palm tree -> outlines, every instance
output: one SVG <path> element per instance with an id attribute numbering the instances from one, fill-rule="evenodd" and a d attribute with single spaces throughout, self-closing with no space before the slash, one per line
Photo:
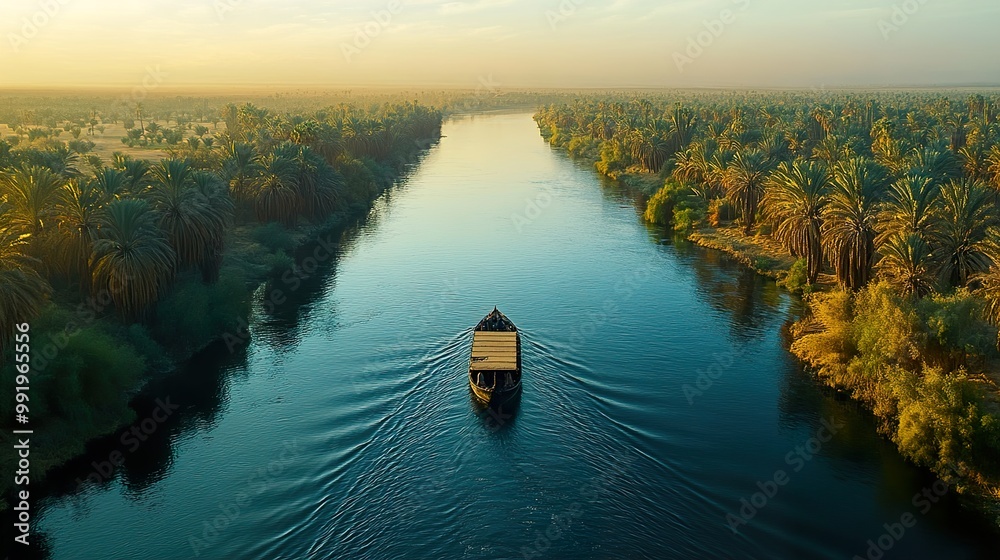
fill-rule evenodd
<path id="1" fill-rule="evenodd" d="M 827 202 L 828 189 L 832 178 L 826 167 L 814 161 L 797 160 L 792 163 L 782 163 L 769 179 L 762 203 L 765 215 L 775 224 L 774 235 L 796 256 L 803 256 L 807 259 L 808 283 L 815 283 L 823 264 L 822 240 L 821 233 L 823 212 Z"/>
<path id="2" fill-rule="evenodd" d="M 28 256 L 30 234 L 18 232 L 11 224 L 11 208 L 0 201 L 0 356 L 3 356 L 13 338 L 16 325 L 30 320 L 40 312 L 47 296 L 51 290 L 46 280 L 36 272 L 37 260 Z"/>
<path id="3" fill-rule="evenodd" d="M 898 289 L 901 294 L 918 298 L 924 297 L 935 289 L 935 273 L 936 265 L 930 248 L 920 234 L 912 233 L 897 233 L 886 240 L 879 250 L 881 257 L 877 266 L 879 273 Z"/>
<path id="4" fill-rule="evenodd" d="M 143 316 L 150 305 L 154 303 L 170 277 L 174 267 L 175 255 L 166 237 L 157 225 L 157 216 L 147 201 L 140 199 L 120 199 L 110 202 L 102 215 L 98 239 L 94 242 L 91 266 L 93 273 L 93 288 L 96 292 L 107 290 L 119 313 L 125 320 L 134 320 Z"/>
<path id="5" fill-rule="evenodd" d="M 970 278 L 976 274 L 986 272 L 993 263 L 987 246 L 990 228 L 999 224 L 995 206 L 992 202 L 992 194 L 987 186 L 975 181 L 961 180 L 950 182 L 942 187 L 940 209 L 931 236 L 935 246 L 935 257 L 939 260 L 941 278 L 952 286 L 961 287 L 966 286 Z"/>
<path id="6" fill-rule="evenodd" d="M 101 209 L 109 198 L 94 182 L 84 183 L 73 180 L 64 187 L 61 199 L 57 206 L 58 234 L 58 247 L 61 258 L 68 272 L 79 276 L 81 290 L 85 293 L 89 291 L 91 279 L 89 264 L 93 243 L 97 236 Z"/>
<path id="7" fill-rule="evenodd" d="M 725 181 L 726 195 L 734 206 L 739 210 L 743 223 L 744 235 L 750 235 L 756 220 L 756 215 L 764 190 L 764 184 L 767 178 L 771 163 L 762 151 L 738 151 L 727 169 Z"/>
<path id="8" fill-rule="evenodd" d="M 93 188 L 99 189 L 107 199 L 123 196 L 128 193 L 132 185 L 131 179 L 126 172 L 117 169 L 105 167 L 96 172 L 92 183 Z M 145 170 L 141 174 L 145 176 Z"/>
<path id="9" fill-rule="evenodd" d="M 199 265 L 205 283 L 215 283 L 218 279 L 223 257 L 225 239 L 227 230 L 233 219 L 235 206 L 232 199 L 229 195 L 223 181 L 213 173 L 198 171 L 192 174 L 192 180 L 199 195 L 204 200 L 204 217 L 208 225 L 208 242 Z"/>
<path id="10" fill-rule="evenodd" d="M 248 204 L 252 202 L 261 170 L 259 154 L 253 145 L 244 143 L 229 143 L 224 146 L 225 157 L 222 163 L 221 176 L 227 184 L 231 196 L 239 204 Z"/>
<path id="11" fill-rule="evenodd" d="M 299 207 L 298 185 L 296 184 L 297 172 L 295 162 L 280 151 L 276 150 L 261 159 L 261 172 L 255 184 L 254 205 L 257 217 L 262 222 L 277 221 L 287 224 L 293 224 Z"/>
<path id="12" fill-rule="evenodd" d="M 177 257 L 175 262 L 178 267 L 191 266 L 200 266 L 210 259 L 210 252 L 220 245 L 231 214 L 229 205 L 213 205 L 208 196 L 213 196 L 217 203 L 220 197 L 213 191 L 211 182 L 202 174 L 197 173 L 186 160 L 169 159 L 162 161 L 151 169 L 152 184 L 145 193 L 159 215 L 159 226 L 166 234 Z"/>
<path id="13" fill-rule="evenodd" d="M 873 161 L 862 158 L 854 158 L 834 168 L 834 188 L 824 212 L 822 230 L 824 251 L 835 269 L 839 281 L 848 288 L 854 290 L 861 288 L 869 281 L 876 254 L 875 243 L 877 232 L 880 195 L 889 179 L 887 170 Z"/>
<path id="14" fill-rule="evenodd" d="M 12 229 L 14 233 L 28 235 L 28 253 L 35 257 L 42 258 L 50 231 L 55 227 L 55 207 L 59 200 L 61 188 L 65 182 L 63 178 L 44 167 L 23 165 L 7 172 L 0 172 L 0 200 L 6 200 L 8 207 L 5 227 Z"/>
<path id="15" fill-rule="evenodd" d="M 880 243 L 897 235 L 905 236 L 911 233 L 916 233 L 926 238 L 934 220 L 934 210 L 938 202 L 939 189 L 933 179 L 927 176 L 910 174 L 894 182 L 889 189 L 888 198 L 880 215 L 882 231 L 876 242 Z"/>

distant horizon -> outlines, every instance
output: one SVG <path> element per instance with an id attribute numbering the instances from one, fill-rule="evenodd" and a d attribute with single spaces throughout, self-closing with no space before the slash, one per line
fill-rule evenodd
<path id="1" fill-rule="evenodd" d="M 926 91 L 989 90 L 1000 89 L 999 83 L 966 84 L 860 85 L 825 85 L 821 87 L 774 86 L 765 85 L 660 87 L 654 86 L 594 86 L 566 87 L 525 86 L 513 85 L 498 87 L 493 91 L 500 93 L 513 92 L 571 93 L 576 92 L 613 92 L 728 91 L 738 92 L 755 91 L 814 92 L 834 91 L 845 92 L 888 91 Z M 224 93 L 229 90 L 267 90 L 273 93 L 295 93 L 299 90 L 340 92 L 353 90 L 394 92 L 420 89 L 447 92 L 462 92 L 477 91 L 476 87 L 463 86 L 459 84 L 420 84 L 398 85 L 363 84 L 343 85 L 335 84 L 277 83 L 262 82 L 258 83 L 197 83 L 162 86 L 146 93 L 151 98 L 182 92 L 218 91 Z M 121 92 L 130 90 L 135 85 L 120 83 L 94 83 L 74 85 L 31 84 L 6 85 L 0 84 L 0 93 L 47 92 Z"/>

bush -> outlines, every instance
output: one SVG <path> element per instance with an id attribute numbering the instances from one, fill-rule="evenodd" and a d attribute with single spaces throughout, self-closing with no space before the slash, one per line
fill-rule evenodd
<path id="1" fill-rule="evenodd" d="M 570 155 L 574 157 L 595 160 L 599 159 L 602 142 L 589 136 L 579 136 L 572 139 L 568 144 L 567 149 Z"/>
<path id="2" fill-rule="evenodd" d="M 178 282 L 174 290 L 157 305 L 153 334 L 170 351 L 182 356 L 186 356 L 202 348 L 226 332 L 235 332 L 250 314 L 250 295 L 241 276 L 233 268 L 226 268 L 221 272 L 219 281 L 215 284 L 205 284 L 192 275 Z"/>
<path id="3" fill-rule="evenodd" d="M 645 220 L 655 225 L 666 226 L 675 224 L 678 213 L 685 212 L 680 218 L 683 222 L 678 230 L 682 231 L 692 228 L 703 220 L 705 207 L 701 199 L 695 196 L 690 186 L 669 179 L 648 201 L 644 216 Z"/>
<path id="4" fill-rule="evenodd" d="M 81 326 L 78 317 L 68 309 L 50 304 L 32 324 L 32 339 L 33 343 L 31 408 L 32 418 L 40 421 L 57 423 L 61 420 L 82 426 L 104 425 L 111 419 L 127 418 L 130 413 L 124 395 L 133 389 L 138 379 L 146 371 L 146 361 L 134 347 L 111 336 L 101 322 Z M 16 374 L 12 367 L 0 367 L 0 377 L 6 386 L 13 387 Z M 5 419 L 12 417 L 13 398 L 0 401 L 0 414 Z M 67 326 L 78 326 L 67 331 Z"/>
<path id="5" fill-rule="evenodd" d="M 960 289 L 949 295 L 936 294 L 920 301 L 919 310 L 926 325 L 927 334 L 936 344 L 939 350 L 945 353 L 950 364 L 956 367 L 967 365 L 970 359 L 977 360 L 995 355 L 996 350 L 997 330 L 983 319 L 983 302 L 965 289 Z"/>
<path id="6" fill-rule="evenodd" d="M 788 272 L 785 276 L 779 283 L 791 292 L 807 295 L 813 292 L 813 286 L 808 283 L 808 265 L 806 259 L 800 258 L 789 268 Z"/>
<path id="7" fill-rule="evenodd" d="M 265 247 L 272 252 L 287 251 L 294 249 L 296 245 L 295 241 L 291 234 L 284 226 L 277 222 L 270 222 L 256 227 L 250 233 L 250 237 L 256 242 Z"/>

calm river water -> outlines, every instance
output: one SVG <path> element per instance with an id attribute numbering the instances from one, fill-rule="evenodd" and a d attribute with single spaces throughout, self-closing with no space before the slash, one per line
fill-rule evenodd
<path id="1" fill-rule="evenodd" d="M 248 348 L 231 354 L 223 345 L 197 356 L 186 370 L 153 384 L 135 404 L 141 420 L 164 398 L 181 407 L 137 448 L 110 437 L 52 479 L 35 528 L 54 559 L 411 559 L 838 558 L 867 557 L 869 546 L 909 512 L 916 523 L 881 540 L 892 549 L 883 558 L 997 558 L 998 540 L 981 518 L 964 511 L 950 492 L 934 496 L 932 476 L 905 463 L 862 411 L 818 387 L 785 349 L 784 328 L 799 309 L 794 298 L 718 254 L 666 240 L 642 224 L 629 196 L 545 144 L 528 113 L 456 117 L 445 124 L 444 137 L 402 184 L 382 198 L 370 218 L 340 239 L 339 249 L 299 286 L 277 284 L 259 292 Z M 472 326 L 496 304 L 524 331 L 524 390 L 518 409 L 483 415 L 471 400 L 466 378 Z M 116 449 L 124 453 L 126 464 L 101 484 L 76 485 Z M 278 288 L 288 301 L 267 306 L 268 291 Z M 913 500 L 927 488 L 935 498 Z"/>

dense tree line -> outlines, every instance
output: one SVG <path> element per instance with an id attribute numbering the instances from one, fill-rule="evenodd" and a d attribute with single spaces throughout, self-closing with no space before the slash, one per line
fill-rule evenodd
<path id="1" fill-rule="evenodd" d="M 116 310 L 125 321 L 143 320 L 179 272 L 196 268 L 207 283 L 217 280 L 228 227 L 236 221 L 280 222 L 290 226 L 303 219 L 317 222 L 341 206 L 367 203 L 377 189 L 372 172 L 378 165 L 402 163 L 439 132 L 442 117 L 437 111 L 412 103 L 386 105 L 372 111 L 344 105 L 314 117 L 275 114 L 252 105 L 230 105 L 221 110 L 226 129 L 216 136 L 216 147 L 195 147 L 155 163 L 118 154 L 108 166 L 84 173 L 79 156 L 61 143 L 13 146 L 0 140 L 0 234 L 5 242 L 0 257 L 0 350 L 8 342 L 14 323 L 32 319 L 44 303 L 53 283 L 78 285 L 82 294 L 110 293 Z"/>
<path id="2" fill-rule="evenodd" d="M 882 421 L 882 428 L 909 458 L 948 474 L 958 465 L 973 469 L 984 488 L 1000 488 L 1000 410 L 994 365 L 1000 307 L 1000 101 L 994 96 L 963 93 L 883 92 L 879 93 L 729 93 L 634 97 L 586 97 L 569 104 L 546 106 L 536 116 L 542 135 L 554 145 L 595 161 L 599 172 L 626 179 L 645 176 L 650 186 L 646 219 L 681 231 L 733 223 L 748 240 L 758 236 L 776 239 L 798 260 L 785 281 L 808 292 L 825 277 L 842 288 L 810 297 L 811 315 L 797 325 L 792 349 L 828 381 L 866 403 Z"/>
<path id="3" fill-rule="evenodd" d="M 239 332 L 249 313 L 251 289 L 265 277 L 291 268 L 295 233 L 335 226 L 366 210 L 416 156 L 439 137 L 442 113 L 411 101 L 357 107 L 346 104 L 306 114 L 273 112 L 250 104 L 224 106 L 211 142 L 183 143 L 158 162 L 118 153 L 106 163 L 90 160 L 51 135 L 0 142 L 0 359 L 0 380 L 13 387 L 15 374 L 10 357 L 14 325 L 27 321 L 31 326 L 31 422 L 45 425 L 39 436 L 45 455 L 33 464 L 39 474 L 80 453 L 86 442 L 132 420 L 129 397 L 151 371 L 162 371 L 226 333 Z M 13 420 L 13 401 L 4 400 L 0 405 L 4 426 Z"/>

